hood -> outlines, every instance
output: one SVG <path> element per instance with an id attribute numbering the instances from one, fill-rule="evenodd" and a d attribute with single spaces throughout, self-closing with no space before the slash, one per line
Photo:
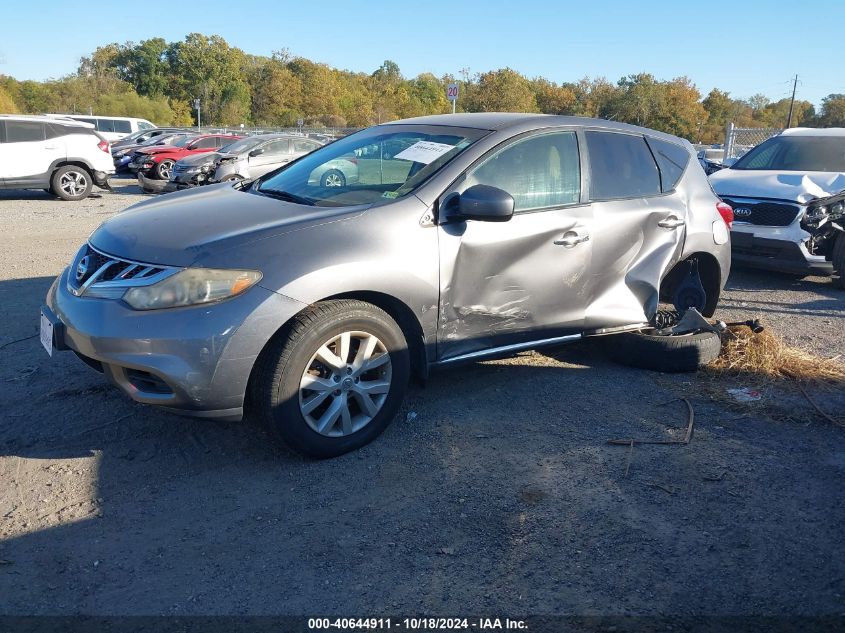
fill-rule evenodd
<path id="1" fill-rule="evenodd" d="M 723 169 L 710 175 L 710 181 L 717 195 L 726 196 L 778 199 L 804 203 L 816 198 L 827 197 L 845 190 L 845 173 L 833 172 L 783 172 L 764 170 Z"/>
<path id="2" fill-rule="evenodd" d="M 178 161 L 178 164 L 184 166 L 200 166 L 207 163 L 212 163 L 222 155 L 216 152 L 208 152 L 206 153 L 193 154 L 183 158 Z"/>
<path id="3" fill-rule="evenodd" d="M 160 145 L 156 146 L 139 148 L 137 151 L 142 154 L 152 155 L 165 152 L 170 153 L 180 153 L 188 151 L 184 148 L 180 147 L 176 147 L 168 145 Z"/>
<path id="4" fill-rule="evenodd" d="M 299 205 L 236 189 L 228 184 L 219 184 L 165 195 L 139 203 L 107 220 L 90 236 L 89 241 L 94 247 L 108 254 L 135 261 L 160 265 L 187 266 L 205 257 L 212 257 L 227 249 L 244 246 L 254 241 L 320 225 L 326 222 L 359 214 L 369 206 L 330 208 Z"/>

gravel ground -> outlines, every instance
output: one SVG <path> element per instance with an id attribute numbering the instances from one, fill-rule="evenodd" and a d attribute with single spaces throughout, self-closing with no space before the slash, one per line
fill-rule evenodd
<path id="1" fill-rule="evenodd" d="M 765 394 L 773 416 L 713 399 L 729 386 L 758 385 L 754 376 L 721 382 L 703 376 L 663 375 L 613 366 L 589 343 L 436 373 L 425 388 L 413 387 L 400 417 L 374 445 L 337 459 L 313 463 L 274 447 L 254 424 L 189 420 L 132 403 L 68 353 L 49 359 L 34 336 L 38 310 L 49 285 L 85 238 L 104 219 L 144 196 L 127 180 L 114 191 L 79 203 L 57 202 L 41 192 L 0 192 L 0 225 L 6 246 L 0 253 L 0 295 L 4 325 L 0 341 L 0 614 L 341 614 L 346 615 L 597 614 L 843 614 L 845 571 L 842 526 L 845 522 L 845 431 L 821 419 L 794 388 L 768 384 Z M 790 342 L 825 356 L 843 354 L 843 295 L 822 278 L 799 281 L 759 272 L 735 271 L 729 282 L 720 317 L 735 320 L 759 315 Z M 679 438 L 688 418 L 680 397 L 689 398 L 695 410 L 695 435 L 689 446 L 608 446 L 610 438 Z M 813 391 L 818 402 L 834 413 L 845 404 L 841 390 Z"/>

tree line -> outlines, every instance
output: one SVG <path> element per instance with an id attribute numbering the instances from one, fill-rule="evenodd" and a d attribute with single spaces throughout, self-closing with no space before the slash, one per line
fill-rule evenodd
<path id="1" fill-rule="evenodd" d="M 411 79 L 403 76 L 397 64 L 389 59 L 371 74 L 341 70 L 278 50 L 270 57 L 252 55 L 228 44 L 222 36 L 193 33 L 174 43 L 160 38 L 102 46 L 81 60 L 76 74 L 45 81 L 21 81 L 0 74 L 0 113 L 85 113 L 142 117 L 161 125 L 187 126 L 196 124 L 192 101 L 200 98 L 204 125 L 293 127 L 300 118 L 309 126 L 361 127 L 401 118 L 452 111 L 445 95 L 445 85 L 456 80 L 461 84 L 458 112 L 517 111 L 597 117 L 636 124 L 674 134 L 696 142 L 711 143 L 723 140 L 726 123 L 733 122 L 740 127 L 786 127 L 790 99 L 772 101 L 760 93 L 743 100 L 715 88 L 704 99 L 689 77 L 659 80 L 649 73 L 631 74 L 613 83 L 602 77 L 560 83 L 541 77 L 529 78 L 509 68 L 473 73 L 466 69 L 455 75 L 421 74 Z M 845 126 L 845 94 L 830 94 L 824 99 L 819 112 L 808 101 L 796 100 L 791 125 L 816 126 Z"/>

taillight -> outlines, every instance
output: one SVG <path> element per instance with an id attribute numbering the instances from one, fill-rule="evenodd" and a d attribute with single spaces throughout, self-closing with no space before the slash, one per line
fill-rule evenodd
<path id="1" fill-rule="evenodd" d="M 734 215 L 732 207 L 726 203 L 720 201 L 716 206 L 716 208 L 728 228 L 731 228 L 734 220 Z"/>
<path id="2" fill-rule="evenodd" d="M 101 140 L 97 145 L 100 150 L 104 152 L 109 153 L 110 149 L 108 141 L 104 140 Z"/>

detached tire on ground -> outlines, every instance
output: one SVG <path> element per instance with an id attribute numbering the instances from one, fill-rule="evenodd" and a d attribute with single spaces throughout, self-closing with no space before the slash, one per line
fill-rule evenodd
<path id="1" fill-rule="evenodd" d="M 669 373 L 684 372 L 692 372 L 714 361 L 719 354 L 721 347 L 721 340 L 718 334 L 709 331 L 692 334 L 665 336 L 638 332 L 627 332 L 606 337 L 605 348 L 609 356 L 618 363 L 633 367 Z"/>
<path id="2" fill-rule="evenodd" d="M 251 380 L 252 410 L 275 437 L 294 450 L 309 457 L 322 458 L 337 456 L 363 446 L 376 438 L 393 420 L 403 401 L 410 373 L 410 357 L 403 331 L 388 314 L 374 305 L 359 300 L 332 300 L 317 304 L 294 318 L 293 322 L 276 336 L 260 356 Z"/>

